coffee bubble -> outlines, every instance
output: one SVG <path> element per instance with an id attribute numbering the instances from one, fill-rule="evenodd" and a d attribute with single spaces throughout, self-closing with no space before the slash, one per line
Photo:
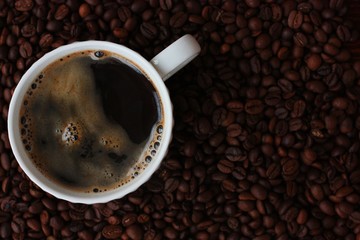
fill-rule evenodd
<path id="1" fill-rule="evenodd" d="M 69 146 L 73 145 L 78 144 L 81 134 L 80 128 L 81 130 L 80 124 L 68 123 L 63 130 L 57 129 L 56 132 L 62 134 L 62 140 L 65 144 Z"/>

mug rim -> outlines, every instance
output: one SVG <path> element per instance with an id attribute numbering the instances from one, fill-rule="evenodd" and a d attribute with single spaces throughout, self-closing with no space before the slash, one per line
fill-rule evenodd
<path id="1" fill-rule="evenodd" d="M 148 60 L 135 51 L 122 45 L 110 42 L 95 40 L 89 40 L 85 41 L 77 42 L 61 46 L 47 53 L 37 60 L 24 74 L 16 87 L 9 105 L 8 122 L 8 132 L 10 144 L 15 157 L 19 165 L 30 179 L 44 191 L 51 194 L 57 198 L 77 203 L 91 204 L 96 203 L 102 203 L 121 198 L 129 193 L 134 191 L 146 182 L 159 167 L 168 150 L 169 145 L 172 137 L 173 117 L 173 108 L 168 90 L 159 74 Z M 112 52 L 128 60 L 145 73 L 148 77 L 158 92 L 162 104 L 163 130 L 161 143 L 156 155 L 143 172 L 129 182 L 120 187 L 100 193 L 87 193 L 68 189 L 56 183 L 41 173 L 27 154 L 24 145 L 21 140 L 20 128 L 19 126 L 21 105 L 26 92 L 29 89 L 30 85 L 43 69 L 57 60 L 70 54 L 87 50 L 96 51 L 102 50 Z"/>

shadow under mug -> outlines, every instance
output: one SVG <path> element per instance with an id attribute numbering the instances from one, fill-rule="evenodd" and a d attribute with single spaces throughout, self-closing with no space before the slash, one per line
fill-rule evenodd
<path id="1" fill-rule="evenodd" d="M 162 160 L 165 156 L 172 136 L 173 119 L 172 110 L 172 106 L 168 91 L 163 82 L 175 73 L 197 56 L 200 52 L 200 47 L 197 41 L 190 35 L 184 35 L 161 52 L 150 61 L 148 61 L 136 52 L 124 46 L 110 42 L 89 40 L 91 41 L 77 42 L 62 46 L 46 54 L 32 65 L 23 76 L 15 90 L 10 103 L 8 119 L 8 128 L 10 144 L 16 159 L 21 167 L 30 179 L 42 189 L 56 197 L 62 199 L 72 202 L 89 204 L 106 202 L 123 197 L 125 195 L 135 190 L 148 180 L 151 176 L 158 168 Z M 28 155 L 24 145 L 22 142 L 20 126 L 20 110 L 25 95 L 34 80 L 39 74 L 43 70 L 50 64 L 57 60 L 70 54 L 87 50 L 106 51 L 121 56 L 140 67 L 141 69 L 148 77 L 157 91 L 162 102 L 163 111 L 162 113 L 163 123 L 161 144 L 157 150 L 156 154 L 148 165 L 145 170 L 129 182 L 117 188 L 111 190 L 95 193 L 91 192 L 89 193 L 72 190 L 59 184 L 45 176 L 35 165 Z"/>

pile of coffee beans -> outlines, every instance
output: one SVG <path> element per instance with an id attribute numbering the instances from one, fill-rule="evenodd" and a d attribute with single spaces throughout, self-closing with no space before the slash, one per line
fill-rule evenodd
<path id="1" fill-rule="evenodd" d="M 348 3 L 343 0 L 87 0 L 0 0 L 0 110 L 1 114 L 0 123 L 0 239 L 7 239 L 187 239 L 270 240 L 305 239 L 330 240 L 334 239 L 360 240 L 360 63 L 352 58 L 353 45 L 360 35 L 355 26 L 347 17 Z M 40 57 L 54 48 L 76 41 L 95 39 L 119 43 L 130 47 L 149 59 L 182 35 L 189 33 L 196 37 L 202 48 L 201 56 L 166 82 L 174 105 L 175 126 L 169 151 L 160 168 L 146 184 L 124 198 L 102 204 L 89 205 L 75 204 L 56 199 L 43 191 L 30 181 L 19 167 L 10 149 L 6 125 L 9 104 L 14 89 L 25 71 Z"/>

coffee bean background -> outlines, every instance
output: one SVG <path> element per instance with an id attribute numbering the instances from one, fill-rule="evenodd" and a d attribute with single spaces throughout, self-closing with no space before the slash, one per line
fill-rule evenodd
<path id="1" fill-rule="evenodd" d="M 359 13 L 360 2 L 339 0 L 107 0 L 0 0 L 0 183 L 0 239 L 203 239 L 280 240 L 291 239 L 360 240 L 360 80 Z M 6 124 L 9 104 L 14 89 L 25 71 L 40 57 L 51 50 L 68 43 L 92 39 L 104 40 L 124 44 L 150 59 L 176 39 L 188 33 L 196 37 L 202 48 L 201 55 L 190 64 L 166 82 L 174 105 L 175 126 L 169 151 L 160 168 L 147 183 L 126 197 L 103 204 L 85 205 L 58 200 L 41 190 L 26 177 L 14 158 L 9 143 Z"/>

